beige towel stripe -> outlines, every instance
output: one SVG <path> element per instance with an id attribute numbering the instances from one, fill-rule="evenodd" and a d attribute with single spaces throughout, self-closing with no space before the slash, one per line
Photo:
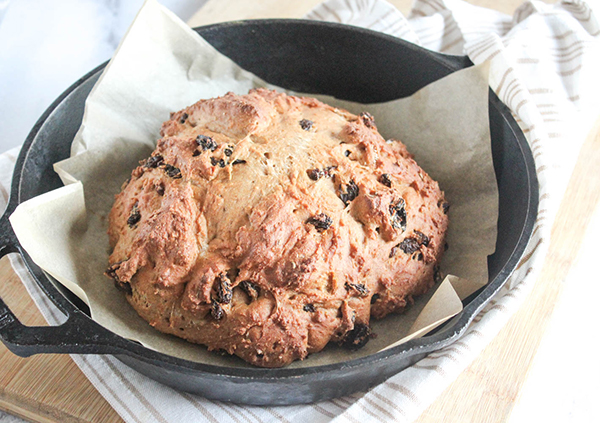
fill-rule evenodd
<path id="1" fill-rule="evenodd" d="M 414 7 L 411 11 L 412 14 L 417 16 L 426 17 L 427 15 L 426 13 L 419 9 L 415 8 Z"/>
<path id="2" fill-rule="evenodd" d="M 537 58 L 517 58 L 516 61 L 517 63 L 522 64 L 537 64 L 541 61 Z"/>
<path id="3" fill-rule="evenodd" d="M 264 420 L 254 413 L 246 406 L 238 404 L 235 406 L 242 409 L 253 417 L 254 417 L 255 420 L 262 423 Z"/>
<path id="4" fill-rule="evenodd" d="M 506 86 L 504 94 L 502 96 L 503 100 L 507 105 L 508 103 L 508 98 L 513 91 L 518 88 L 517 78 L 512 78 Z M 516 118 L 519 119 L 520 122 L 520 118 Z"/>
<path id="5" fill-rule="evenodd" d="M 315 10 L 311 11 L 307 17 L 310 18 L 310 15 L 314 15 L 318 20 L 324 21 L 328 20 L 319 12 L 319 9 L 313 9 Z"/>
<path id="6" fill-rule="evenodd" d="M 496 40 L 490 37 L 485 37 L 484 39 L 480 40 L 469 46 L 471 53 L 475 50 L 481 47 L 486 44 L 491 43 L 489 42 L 494 41 Z"/>
<path id="7" fill-rule="evenodd" d="M 13 166 L 16 162 L 17 158 L 17 156 L 15 156 L 9 151 L 2 153 L 5 157 L 9 159 L 13 164 Z M 17 153 L 20 154 L 20 153 L 21 152 Z"/>
<path id="8" fill-rule="evenodd" d="M 391 407 L 404 416 L 406 416 L 406 412 L 391 401 L 387 398 L 377 392 L 371 391 L 370 394 L 374 396 L 378 399 L 383 403 Z"/>
<path id="9" fill-rule="evenodd" d="M 592 14 L 592 10 L 588 8 L 582 8 L 577 5 L 563 4 L 562 7 L 568 11 L 572 12 L 572 16 L 581 22 L 587 22 L 591 20 Z M 580 15 L 584 13 L 584 17 L 579 17 L 575 15 Z"/>
<path id="10" fill-rule="evenodd" d="M 572 4 L 564 3 L 566 4 L 562 4 L 562 8 L 570 11 L 573 13 L 583 13 L 588 9 L 585 7 L 581 4 Z"/>
<path id="11" fill-rule="evenodd" d="M 485 60 L 488 61 L 490 61 L 503 51 L 502 49 L 499 49 L 497 50 L 486 58 Z"/>
<path id="12" fill-rule="evenodd" d="M 477 28 L 473 28 L 470 30 L 461 31 L 465 38 L 473 38 L 477 36 L 482 36 L 490 34 L 488 33 L 493 33 L 500 36 L 501 34 L 496 33 L 498 30 L 505 31 L 510 28 L 503 29 L 491 27 L 487 29 L 484 27 L 479 27 Z"/>
<path id="13" fill-rule="evenodd" d="M 403 28 L 404 28 L 404 23 L 402 20 L 398 20 L 393 22 L 384 29 L 380 29 L 377 31 L 384 32 L 389 34 L 393 34 L 397 31 Z M 397 34 L 396 36 L 400 38 Z"/>
<path id="14" fill-rule="evenodd" d="M 442 0 L 430 0 L 432 1 L 436 4 L 439 5 L 440 9 L 438 10 L 448 10 L 448 8 L 447 8 Z"/>
<path id="15" fill-rule="evenodd" d="M 574 30 L 570 30 L 562 34 L 556 35 L 548 35 L 547 38 L 555 39 L 558 40 L 563 39 L 569 36 L 574 34 Z"/>
<path id="16" fill-rule="evenodd" d="M 411 33 L 415 34 L 414 33 L 414 32 L 410 26 L 409 25 L 405 25 L 404 24 L 403 29 L 398 35 L 398 37 L 402 38 L 407 35 Z"/>
<path id="17" fill-rule="evenodd" d="M 565 14 L 564 11 L 553 11 L 549 12 L 538 12 L 537 14 L 538 16 L 549 17 L 560 17 Z"/>
<path id="18" fill-rule="evenodd" d="M 215 423 L 219 423 L 219 420 L 207 410 L 207 408 L 203 406 L 200 402 L 193 397 L 186 393 L 182 392 L 177 392 L 180 396 L 186 400 L 195 408 L 203 414 L 210 422 Z M 239 420 L 234 418 L 237 422 Z"/>
<path id="19" fill-rule="evenodd" d="M 522 283 L 524 279 L 522 280 L 510 289 L 509 293 L 515 293 L 520 291 L 524 288 L 523 287 Z M 530 270 L 531 268 L 527 269 Z"/>
<path id="20" fill-rule="evenodd" d="M 362 401 L 358 400 L 355 404 L 363 410 L 363 411 L 372 416 L 378 421 L 383 423 L 384 422 L 379 415 L 372 411 L 371 410 L 367 405 L 362 403 Z M 349 417 L 347 412 L 344 412 L 344 417 Z M 365 401 L 367 401 L 367 399 L 365 396 Z"/>
<path id="21" fill-rule="evenodd" d="M 339 402 L 344 403 L 347 405 L 343 408 L 346 408 L 353 405 L 356 401 L 351 401 L 349 400 L 345 397 L 342 397 L 334 399 L 330 400 L 333 402 Z M 337 406 L 337 403 L 336 404 Z"/>
<path id="22" fill-rule="evenodd" d="M 343 413 L 341 416 L 349 421 L 353 423 L 364 423 L 358 420 L 353 416 L 349 414 Z"/>
<path id="23" fill-rule="evenodd" d="M 487 49 L 495 44 L 498 39 L 499 38 L 494 37 L 489 34 L 485 34 L 485 36 L 480 40 L 470 45 L 470 52 L 471 54 L 480 52 Z"/>
<path id="24" fill-rule="evenodd" d="M 443 350 L 429 354 L 426 358 L 436 359 L 444 356 L 453 352 L 456 352 L 459 357 L 464 355 L 465 353 L 464 351 L 458 348 L 456 348 L 452 346 L 453 347 L 444 348 Z"/>
<path id="25" fill-rule="evenodd" d="M 341 399 L 333 400 L 333 399 L 329 402 L 335 405 L 342 410 L 343 410 L 343 412 L 342 416 L 346 418 L 348 420 L 354 423 L 362 423 L 354 418 L 352 415 L 346 413 L 348 406 L 344 406 L 340 405 L 336 402 L 340 400 Z M 352 405 L 352 403 L 349 404 Z"/>
<path id="26" fill-rule="evenodd" d="M 400 23 L 402 22 L 397 20 L 396 21 L 388 22 L 386 26 L 375 30 L 381 32 L 387 33 L 391 32 L 390 30 Z M 379 23 L 385 21 L 386 17 L 392 14 L 391 10 L 379 20 L 368 26 L 367 27 L 367 28 L 372 29 Z"/>
<path id="27" fill-rule="evenodd" d="M 494 38 L 488 38 L 483 41 L 487 41 L 480 46 L 480 47 L 476 48 L 472 47 L 468 53 L 469 55 L 473 57 L 477 57 L 496 44 L 496 39 Z"/>
<path id="28" fill-rule="evenodd" d="M 401 20 L 394 20 L 386 24 L 388 25 L 379 31 L 383 32 L 388 31 L 390 28 L 399 23 L 403 23 L 403 21 Z M 396 11 L 392 9 L 392 10 L 389 11 L 378 20 L 380 21 L 384 21 Z"/>
<path id="29" fill-rule="evenodd" d="M 159 422 L 164 423 L 169 423 L 162 415 L 144 396 L 128 379 L 124 377 L 123 373 L 105 356 L 100 356 L 100 359 L 104 361 L 117 377 L 140 402 Z"/>
<path id="30" fill-rule="evenodd" d="M 485 338 L 484 337 L 484 335 L 479 331 L 475 329 L 472 329 L 467 335 L 471 334 L 481 339 Z"/>
<path id="31" fill-rule="evenodd" d="M 529 102 L 527 99 L 523 99 L 522 101 L 518 103 L 515 109 L 515 113 L 518 114 L 522 106 L 523 106 Z"/>
<path id="32" fill-rule="evenodd" d="M 444 354 L 449 353 L 456 352 L 458 356 L 461 356 L 466 352 L 461 349 L 454 346 L 456 345 L 452 344 L 451 345 L 451 346 L 444 348 L 441 350 L 436 351 L 429 354 L 427 358 L 431 357 L 432 358 L 439 358 L 439 356 L 443 356 Z"/>
<path id="33" fill-rule="evenodd" d="M 328 404 L 330 404 L 338 408 L 343 411 L 344 411 L 348 408 L 347 407 L 346 405 L 341 405 L 337 403 L 335 399 L 332 399 L 328 401 Z"/>
<path id="34" fill-rule="evenodd" d="M 465 351 L 471 351 L 471 349 L 468 344 L 461 340 L 462 341 L 457 341 L 453 343 L 452 343 L 451 347 L 444 348 L 443 352 L 444 351 L 456 351 L 461 353 L 461 354 Z M 435 354 L 435 352 L 434 352 L 429 355 L 434 354 Z M 457 348 L 459 347 L 463 348 L 461 349 Z"/>
<path id="35" fill-rule="evenodd" d="M 396 25 L 392 26 L 388 31 L 390 33 L 396 33 L 397 31 L 397 37 L 401 38 L 405 35 L 409 33 L 410 33 L 411 29 L 406 23 L 405 21 L 399 20 L 398 20 Z"/>
<path id="36" fill-rule="evenodd" d="M 461 340 L 462 341 L 458 341 L 454 343 L 453 342 L 453 346 L 459 346 L 463 348 L 463 349 L 467 351 L 471 351 L 471 347 L 468 344 Z"/>
<path id="37" fill-rule="evenodd" d="M 414 368 L 426 370 L 431 370 L 435 372 L 441 376 L 441 377 L 446 378 L 447 374 L 443 368 L 437 365 L 421 365 L 417 363 L 412 366 Z"/>
<path id="38" fill-rule="evenodd" d="M 441 11 L 446 9 L 444 5 L 440 2 L 435 0 L 421 0 L 420 2 L 429 6 L 436 12 Z"/>
<path id="39" fill-rule="evenodd" d="M 570 76 L 581 70 L 582 66 L 582 64 L 580 64 L 576 67 L 568 71 L 560 72 L 556 72 L 561 76 Z"/>
<path id="40" fill-rule="evenodd" d="M 516 97 L 520 94 L 523 93 L 524 89 L 520 86 L 515 85 L 515 87 L 519 87 L 517 89 L 513 91 L 513 92 L 508 99 L 507 98 L 506 104 L 510 106 L 513 111 L 516 109 L 512 106 L 512 104 L 515 98 Z M 517 114 L 516 111 L 515 114 Z"/>
<path id="41" fill-rule="evenodd" d="M 318 412 L 332 419 L 336 417 L 336 415 L 328 411 L 324 408 L 320 406 L 315 404 L 311 404 L 311 407 L 317 411 Z"/>
<path id="42" fill-rule="evenodd" d="M 582 51 L 573 57 L 567 59 L 559 60 L 554 60 L 554 63 L 559 63 L 563 64 L 579 58 L 580 57 L 584 55 L 585 51 Z"/>
<path id="43" fill-rule="evenodd" d="M 352 4 L 351 0 L 343 0 L 344 5 L 348 10 L 352 10 Z"/>
<path id="44" fill-rule="evenodd" d="M 231 412 L 228 408 L 228 407 L 223 406 L 219 401 L 211 401 L 211 404 L 216 406 L 221 409 L 233 418 L 234 420 L 239 421 L 233 413 L 234 412 L 236 412 L 238 416 L 243 418 L 245 420 L 250 423 L 252 423 L 252 420 L 248 417 L 245 414 L 233 409 L 232 407 Z"/>
<path id="45" fill-rule="evenodd" d="M 415 32 L 419 37 L 420 41 L 424 43 L 434 41 L 439 41 L 450 32 L 455 29 L 458 29 L 456 22 L 451 22 L 450 24 L 441 28 L 437 27 L 433 27 L 425 28 L 421 30 L 415 30 Z"/>
<path id="46" fill-rule="evenodd" d="M 559 51 L 564 52 L 569 50 L 574 47 L 578 47 L 584 44 L 588 44 L 588 41 L 584 40 L 578 40 L 566 46 L 561 46 L 557 47 L 551 46 L 550 45 L 549 50 Z"/>
<path id="47" fill-rule="evenodd" d="M 512 20 L 498 20 L 500 21 L 486 22 L 471 22 L 468 24 L 478 25 L 470 27 L 471 31 L 469 32 L 465 31 L 465 33 L 477 34 L 480 33 L 487 33 L 496 30 L 505 30 L 508 28 L 512 28 L 513 26 Z"/>
<path id="48" fill-rule="evenodd" d="M 320 4 L 322 8 L 333 16 L 334 16 L 337 21 L 338 22 L 342 22 L 342 18 L 341 17 L 337 12 L 338 11 L 334 10 L 330 7 L 329 8 L 328 4 L 325 2 Z"/>
<path id="49" fill-rule="evenodd" d="M 449 24 L 449 25 L 445 26 L 445 28 L 443 32 L 441 37 L 436 40 L 437 41 L 442 41 L 451 34 L 456 31 L 460 32 L 460 28 L 457 23 L 458 22 L 454 21 Z M 460 34 L 462 40 L 462 33 L 461 35 Z"/>
<path id="50" fill-rule="evenodd" d="M 537 225 L 534 229 L 532 233 L 532 237 L 537 231 L 537 230 L 542 228 L 546 226 L 543 224 L 539 224 L 541 225 Z"/>
<path id="51" fill-rule="evenodd" d="M 416 394 L 409 389 L 404 386 L 390 381 L 385 382 L 385 386 L 403 395 L 417 406 L 421 408 L 421 402 L 418 398 Z"/>
<path id="52" fill-rule="evenodd" d="M 585 43 L 575 47 L 574 49 L 570 51 L 560 52 L 550 53 L 550 56 L 555 58 L 558 59 L 564 59 L 571 56 L 575 55 L 580 54 L 588 50 L 589 44 Z"/>
<path id="53" fill-rule="evenodd" d="M 529 90 L 530 94 L 534 95 L 535 94 L 549 94 L 553 93 L 553 90 L 546 88 L 532 88 L 530 89 Z"/>
<path id="54" fill-rule="evenodd" d="M 387 410 L 374 399 L 372 399 L 365 395 L 364 400 L 370 404 L 375 408 L 382 414 L 389 416 L 391 419 L 395 419 L 396 416 L 389 411 Z M 377 396 L 372 394 L 374 393 L 370 393 L 370 395 L 375 396 Z"/>
<path id="55" fill-rule="evenodd" d="M 496 92 L 499 94 L 506 80 L 508 75 L 514 71 L 512 67 L 509 67 L 504 73 L 496 89 Z"/>
<path id="56" fill-rule="evenodd" d="M 555 59 L 563 59 L 570 58 L 570 56 L 579 54 L 580 55 L 587 50 L 587 46 L 583 45 L 581 45 L 572 51 L 560 53 L 551 53 L 550 56 Z"/>
<path id="57" fill-rule="evenodd" d="M 503 305 L 501 304 L 496 304 L 490 308 L 489 311 L 494 310 L 498 310 L 502 312 L 507 312 L 508 309 Z"/>
<path id="58" fill-rule="evenodd" d="M 516 96 L 520 94 L 525 90 L 516 78 L 513 80 L 516 81 L 514 86 L 511 89 L 512 92 L 509 96 L 509 91 L 505 94 L 506 102 L 507 105 L 510 105 L 513 101 Z"/>
<path id="59" fill-rule="evenodd" d="M 82 355 L 78 357 L 86 364 L 86 365 L 89 370 L 95 375 L 97 379 L 111 395 L 114 400 L 128 413 L 135 422 L 140 423 L 144 423 L 142 420 L 138 419 L 136 415 L 120 397 L 104 380 L 94 366 L 89 363 L 87 356 Z"/>
<path id="60" fill-rule="evenodd" d="M 4 199 L 5 199 L 7 203 L 9 198 L 9 194 L 8 191 L 3 187 L 5 186 L 0 185 L 0 193 Z"/>
<path id="61" fill-rule="evenodd" d="M 452 353 L 443 353 L 435 356 L 429 355 L 422 360 L 426 360 L 428 359 L 432 360 L 435 360 L 443 358 L 447 358 L 452 361 L 458 364 L 460 363 L 460 360 L 452 355 Z"/>
<path id="62" fill-rule="evenodd" d="M 289 420 L 288 420 L 280 414 L 275 411 L 272 407 L 266 407 L 262 408 L 264 409 L 270 414 L 277 418 L 282 422 L 286 423 L 290 423 Z"/>
<path id="63" fill-rule="evenodd" d="M 536 139 L 532 141 L 530 145 L 533 146 L 539 142 L 540 141 L 542 140 L 540 138 L 536 138 Z"/>
<path id="64" fill-rule="evenodd" d="M 519 270 L 522 266 L 524 264 L 531 259 L 532 256 L 540 245 L 542 244 L 544 238 L 540 238 L 530 252 L 523 256 L 523 257 L 515 269 L 515 271 Z"/>

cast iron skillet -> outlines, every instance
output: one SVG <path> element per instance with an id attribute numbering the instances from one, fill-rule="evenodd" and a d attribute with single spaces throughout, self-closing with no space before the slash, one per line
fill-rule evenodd
<path id="1" fill-rule="evenodd" d="M 500 196 L 497 249 L 489 259 L 489 284 L 466 301 L 464 311 L 443 328 L 425 337 L 377 354 L 337 364 L 299 369 L 230 368 L 196 363 L 155 352 L 106 330 L 89 318 L 87 308 L 36 266 L 19 244 L 7 219 L 18 204 L 62 185 L 51 164 L 69 156 L 71 142 L 81 122 L 85 100 L 104 67 L 105 63 L 79 80 L 60 96 L 41 117 L 26 140 L 15 167 L 9 204 L 0 221 L 0 257 L 12 252 L 20 253 L 39 286 L 67 317 L 65 324 L 54 327 L 27 327 L 22 325 L 4 302 L 0 299 L 0 338 L 14 354 L 25 356 L 41 353 L 110 354 L 143 374 L 175 388 L 199 394 L 212 399 L 262 405 L 306 403 L 344 395 L 373 386 L 422 358 L 428 353 L 446 346 L 459 338 L 475 315 L 501 287 L 516 266 L 531 235 L 538 204 L 538 188 L 533 158 L 525 138 L 508 110 L 490 90 L 489 107 L 493 155 Z M 364 102 L 380 102 L 408 96 L 429 83 L 472 64 L 466 57 L 450 56 L 433 53 L 393 37 L 367 30 L 328 23 L 293 20 L 256 20 L 212 25 L 196 29 L 206 40 L 243 67 L 271 83 L 300 92 L 329 94 L 343 99 Z"/>

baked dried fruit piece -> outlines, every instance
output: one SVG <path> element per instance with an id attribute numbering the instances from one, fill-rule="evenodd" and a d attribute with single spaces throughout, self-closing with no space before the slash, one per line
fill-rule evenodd
<path id="1" fill-rule="evenodd" d="M 227 94 L 223 97 L 202 101 L 174 114 L 162 126 L 160 139 L 152 156 L 138 166 L 117 196 L 109 218 L 109 234 L 112 251 L 108 273 L 140 315 L 158 330 L 238 356 L 256 366 L 279 367 L 323 349 L 329 341 L 357 349 L 370 340 L 370 317 L 381 318 L 390 313 L 402 311 L 415 295 L 423 294 L 433 286 L 447 226 L 447 204 L 437 184 L 416 163 L 400 141 L 385 141 L 377 131 L 374 118 L 366 112 L 357 116 L 310 98 L 298 98 L 259 88 L 244 95 Z"/>

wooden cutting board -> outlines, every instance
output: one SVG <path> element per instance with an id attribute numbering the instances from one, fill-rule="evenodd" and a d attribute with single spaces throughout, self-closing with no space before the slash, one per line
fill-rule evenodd
<path id="1" fill-rule="evenodd" d="M 482 353 L 419 418 L 419 423 L 454 422 L 506 421 L 521 390 L 562 288 L 561 284 L 576 259 L 583 236 L 600 198 L 600 119 L 584 144 L 552 231 L 549 253 L 542 272 L 531 293 L 520 309 Z M 122 420 L 85 377 L 68 355 L 42 355 L 24 359 L 13 355 L 0 342 L 0 409 L 36 422 L 121 422 Z M 249 2 L 240 0 L 210 0 L 190 22 L 193 26 L 234 19 L 260 17 L 299 17 L 321 0 Z M 26 325 L 46 325 L 43 318 L 5 258 L 0 263 L 0 296 Z M 521 1 L 517 0 L 506 1 L 499 5 L 488 0 L 472 0 L 475 4 L 498 9 L 510 14 Z M 391 1 L 406 13 L 410 7 L 410 0 Z"/>

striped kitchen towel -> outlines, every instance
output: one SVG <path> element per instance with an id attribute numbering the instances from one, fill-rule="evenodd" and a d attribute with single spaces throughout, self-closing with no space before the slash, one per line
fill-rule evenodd
<path id="1" fill-rule="evenodd" d="M 140 375 L 110 356 L 72 356 L 75 361 L 99 391 L 127 422 L 188 422 L 199 421 L 222 422 L 361 422 L 412 421 L 462 372 L 499 331 L 530 291 L 546 253 L 552 223 L 583 140 L 600 111 L 600 54 L 598 13 L 586 1 L 568 0 L 552 5 L 534 1 L 524 2 L 512 16 L 473 6 L 460 0 L 417 0 L 408 19 L 385 0 L 330 0 L 317 7 L 306 16 L 310 19 L 330 21 L 365 27 L 399 37 L 433 50 L 451 54 L 467 54 L 476 65 L 488 59 L 491 63 L 490 84 L 499 97 L 509 106 L 528 139 L 534 154 L 540 186 L 539 215 L 532 238 L 518 267 L 504 288 L 477 317 L 466 333 L 458 342 L 429 356 L 367 392 L 316 404 L 284 407 L 259 407 L 224 404 L 174 390 Z M 10 261 L 50 324 L 61 322 L 61 316 L 31 279 L 19 257 L 13 256 Z M 11 151 L 0 156 L 0 194 L 6 198 L 10 176 L 6 169 L 14 164 L 16 152 Z"/>

